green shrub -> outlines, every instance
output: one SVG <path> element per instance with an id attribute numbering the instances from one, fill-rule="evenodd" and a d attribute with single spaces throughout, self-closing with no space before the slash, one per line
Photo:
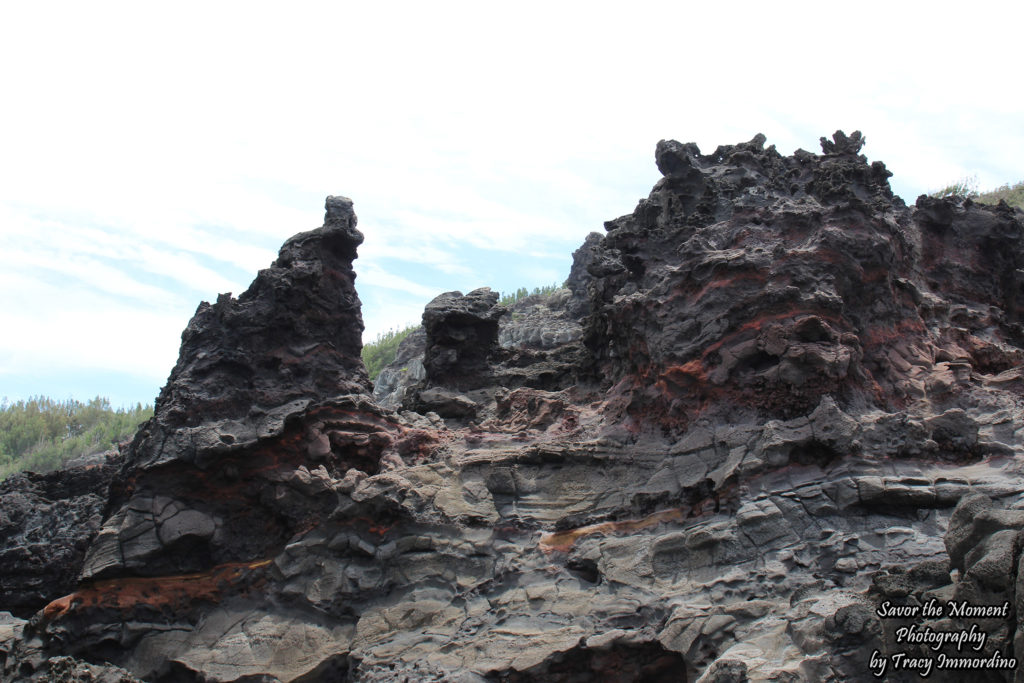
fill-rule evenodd
<path id="1" fill-rule="evenodd" d="M 547 296 L 561 288 L 556 284 L 546 286 L 536 287 L 531 291 L 524 287 L 518 288 L 514 293 L 502 294 L 499 300 L 499 304 L 505 306 L 510 306 L 530 296 Z"/>
<path id="2" fill-rule="evenodd" d="M 153 416 L 153 407 L 137 404 L 135 408 L 113 410 L 108 399 L 98 397 L 86 403 L 74 400 L 56 401 L 47 397 L 39 396 L 11 403 L 4 399 L 0 404 L 0 480 L 18 471 L 27 470 L 45 472 L 59 468 L 71 459 L 107 450 L 133 435 L 140 423 Z"/>
<path id="3" fill-rule="evenodd" d="M 978 196 L 977 185 L 978 182 L 976 176 L 964 178 L 937 191 L 930 193 L 931 196 L 938 198 L 945 198 L 955 196 L 960 196 L 970 198 L 974 198 Z"/>
<path id="4" fill-rule="evenodd" d="M 943 198 L 954 196 L 963 196 L 980 203 L 991 204 L 997 204 L 1002 200 L 1015 207 L 1024 209 L 1024 180 L 1012 185 L 1005 184 L 998 188 L 984 192 L 979 192 L 977 188 L 977 177 L 968 177 L 929 194 L 934 197 Z"/>
<path id="5" fill-rule="evenodd" d="M 1024 181 L 1020 181 L 1013 185 L 1006 184 L 991 191 L 980 193 L 975 197 L 975 201 L 988 204 L 998 204 L 999 200 L 1004 200 L 1010 205 L 1019 208 L 1024 209 Z"/>
<path id="6" fill-rule="evenodd" d="M 399 344 L 411 333 L 421 325 L 411 325 L 403 329 L 394 329 L 378 334 L 375 340 L 364 345 L 361 355 L 371 381 L 375 381 L 383 368 L 395 360 Z"/>

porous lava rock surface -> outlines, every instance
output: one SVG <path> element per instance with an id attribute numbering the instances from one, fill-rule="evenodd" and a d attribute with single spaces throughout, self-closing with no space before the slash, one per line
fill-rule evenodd
<path id="1" fill-rule="evenodd" d="M 65 560 L 76 578 L 23 588 L 25 568 L 0 567 L 7 616 L 0 619 L 0 666 L 9 680 L 270 681 L 868 681 L 883 661 L 886 680 L 915 680 L 930 660 L 930 680 L 966 680 L 939 656 L 1015 661 L 1024 650 L 1017 614 L 1024 608 L 1024 375 L 1024 213 L 965 200 L 920 198 L 912 208 L 890 192 L 886 167 L 861 155 L 863 136 L 838 132 L 816 153 L 780 154 L 761 137 L 703 155 L 694 143 L 659 142 L 655 158 L 662 177 L 633 213 L 611 221 L 577 251 L 566 288 L 504 308 L 489 289 L 441 294 L 426 307 L 423 331 L 407 338 L 373 394 L 359 359 L 361 322 L 351 263 L 360 240 L 349 200 L 328 197 L 325 226 L 287 241 L 277 261 L 241 296 L 201 305 L 185 333 L 178 365 L 116 472 L 106 474 L 102 511 L 78 538 L 39 523 L 36 541 L 87 548 Z M 927 633 L 984 633 L 980 647 L 947 642 L 934 649 Z M 17 510 L 30 486 L 21 480 L 3 488 L 0 510 Z M 971 680 L 1015 681 L 1015 666 L 970 669 Z M 3 553 L 28 543 L 9 531 Z M 47 501 L 64 494 L 36 488 Z"/>
<path id="2" fill-rule="evenodd" d="M 0 483 L 0 606 L 17 616 L 27 617 L 54 598 L 74 590 L 86 552 L 100 529 L 109 494 L 110 483 L 118 467 L 119 455 L 114 451 L 99 456 L 90 464 L 73 464 L 63 470 L 42 474 L 32 472 L 15 474 Z"/>

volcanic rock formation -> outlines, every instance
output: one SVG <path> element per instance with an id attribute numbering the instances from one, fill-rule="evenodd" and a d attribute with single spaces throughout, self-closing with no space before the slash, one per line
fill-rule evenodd
<path id="1" fill-rule="evenodd" d="M 1024 213 L 965 200 L 920 198 L 913 209 L 891 194 L 884 165 L 861 156 L 862 135 L 837 133 L 816 153 L 782 156 L 761 137 L 703 155 L 696 145 L 662 140 L 655 153 L 663 177 L 632 214 L 610 222 L 577 251 L 566 288 L 504 308 L 490 289 L 440 294 L 372 392 L 359 358 L 361 322 L 351 263 L 360 240 L 349 200 L 329 197 L 324 227 L 292 238 L 244 295 L 202 304 L 186 330 L 178 363 L 117 471 L 73 472 L 6 482 L 0 500 L 3 563 L 0 580 L 0 667 L 10 680 L 279 681 L 777 681 L 914 680 L 927 669 L 932 679 L 1015 680 L 1024 639 L 1017 615 L 1024 607 L 1024 326 Z M 60 559 L 52 576 L 30 581 L 49 553 Z M 98 475 L 99 506 L 78 483 Z"/>
<path id="2" fill-rule="evenodd" d="M 74 462 L 62 470 L 45 474 L 25 473 L 16 474 L 0 483 L 0 539 L 3 543 L 0 553 L 0 606 L 20 617 L 27 617 L 55 597 L 75 590 L 86 552 L 100 528 L 109 493 L 110 483 L 117 469 L 118 455 L 112 452 L 100 456 L 95 463 L 85 464 Z"/>

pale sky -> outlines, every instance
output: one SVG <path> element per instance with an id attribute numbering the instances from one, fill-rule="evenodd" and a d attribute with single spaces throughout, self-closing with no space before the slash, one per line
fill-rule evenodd
<path id="1" fill-rule="evenodd" d="M 115 406 L 152 401 L 176 360 L 181 333 L 198 304 L 223 292 L 241 293 L 289 235 L 321 225 L 325 195 L 351 196 L 366 240 L 355 264 L 368 341 L 387 328 L 418 322 L 425 303 L 438 293 L 487 286 L 503 291 L 563 282 L 575 248 L 604 222 L 630 212 L 658 178 L 652 151 L 662 137 L 697 142 L 705 153 L 764 133 L 780 152 L 819 151 L 818 138 L 839 129 L 864 131 L 867 157 L 887 163 L 894 190 L 912 205 L 917 196 L 973 174 L 982 189 L 1024 179 L 1024 90 L 1020 85 L 1019 35 L 1024 9 L 1006 2 L 710 3 L 213 3 L 4 2 L 0 16 L 0 398 L 109 396 Z"/>

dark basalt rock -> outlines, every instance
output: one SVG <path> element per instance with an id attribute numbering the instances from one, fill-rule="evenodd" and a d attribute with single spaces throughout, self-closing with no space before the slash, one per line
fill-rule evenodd
<path id="1" fill-rule="evenodd" d="M 1019 571 L 1024 510 L 1003 507 L 984 494 L 974 493 L 963 497 L 952 514 L 945 540 L 952 562 L 945 559 L 925 562 L 909 568 L 896 567 L 875 576 L 869 594 L 877 605 L 885 604 L 888 615 L 880 619 L 874 614 L 864 615 L 865 627 L 877 636 L 854 652 L 862 658 L 869 656 L 870 648 L 883 653 L 906 652 L 909 657 L 937 660 L 940 656 L 953 659 L 1002 657 L 1005 661 L 1018 655 L 1024 633 L 1017 624 L 1021 605 Z M 969 643 L 915 641 L 907 637 L 908 628 L 920 633 L 936 632 L 961 633 L 972 638 Z M 971 675 L 972 680 L 997 681 L 1015 680 L 1015 667 L 989 667 Z M 929 679 L 954 682 L 964 680 L 963 669 L 934 667 Z M 955 580 L 950 573 L 950 563 L 957 572 Z M 933 612 L 927 612 L 924 605 L 931 605 Z"/>
<path id="2" fill-rule="evenodd" d="M 590 266 L 599 253 L 599 245 L 602 239 L 601 233 L 591 232 L 586 238 L 584 242 L 573 254 L 573 263 L 568 277 L 564 285 L 571 293 L 571 297 L 566 306 L 567 314 L 574 319 L 581 320 L 590 314 L 590 299 L 589 286 L 592 279 L 589 270 Z"/>
<path id="3" fill-rule="evenodd" d="M 507 311 L 505 307 L 497 305 L 499 294 L 483 287 L 463 296 L 460 292 L 449 292 L 439 295 L 426 306 L 423 316 L 423 324 L 426 334 L 426 348 L 423 362 L 429 383 L 446 381 L 455 384 L 479 383 L 474 379 L 487 372 L 489 358 L 498 349 L 498 321 Z"/>
<path id="4" fill-rule="evenodd" d="M 20 617 L 28 617 L 54 599 L 71 592 L 75 587 L 87 550 L 100 528 L 110 485 L 120 460 L 120 456 L 112 452 L 101 458 L 96 464 L 68 468 L 44 474 L 28 473 L 13 475 L 0 483 L 0 570 L 0 607 Z"/>
<path id="5" fill-rule="evenodd" d="M 382 370 L 375 384 L 374 397 L 382 407 L 394 410 L 408 409 L 458 420 L 487 419 L 494 415 L 479 404 L 478 399 L 495 408 L 494 386 L 509 389 L 528 387 L 550 391 L 563 389 L 574 384 L 581 349 L 578 343 L 582 336 L 581 317 L 590 277 L 581 268 L 588 258 L 585 244 L 575 255 L 577 262 L 567 286 L 548 293 L 527 296 L 508 307 L 504 314 L 490 307 L 493 293 L 478 307 L 484 318 L 498 313 L 497 346 L 493 343 L 491 321 L 483 320 L 483 337 L 477 336 L 472 317 L 464 317 L 465 302 L 453 293 L 438 296 L 426 309 L 435 319 L 435 335 L 442 341 L 430 347 L 434 359 L 448 358 L 449 363 L 435 363 L 433 375 L 428 378 L 425 364 L 428 341 L 425 328 L 416 329 L 400 344 L 394 361 Z M 587 241 L 592 247 L 600 237 L 594 232 Z M 473 374 L 462 371 L 476 364 L 477 370 Z M 445 320 L 450 313 L 456 322 L 451 324 Z M 464 357 L 466 362 L 452 361 Z"/>
<path id="6" fill-rule="evenodd" d="M 657 642 L 640 643 L 614 643 L 603 647 L 589 648 L 581 645 L 564 652 L 559 652 L 542 662 L 523 671 L 491 672 L 486 680 L 496 683 L 524 683 L 543 680 L 553 683 L 573 683 L 591 680 L 607 681 L 617 683 L 684 683 L 688 680 L 686 674 L 686 663 L 679 654 L 667 650 Z M 715 678 L 724 682 L 725 678 Z"/>
<path id="7" fill-rule="evenodd" d="M 1002 312 L 996 322 L 1003 331 L 1014 336 L 1018 343 L 1022 338 L 1021 323 L 1024 317 L 1024 235 L 1019 215 L 1005 205 L 994 207 L 975 203 L 968 199 L 960 200 L 940 199 L 924 196 L 917 199 L 915 217 L 922 232 L 922 249 L 921 258 L 926 284 L 931 290 L 941 292 L 950 304 L 965 306 L 989 305 Z"/>
<path id="8" fill-rule="evenodd" d="M 288 240 L 278 259 L 241 297 L 202 306 L 184 335 L 181 357 L 149 423 L 137 435 L 102 503 L 102 525 L 67 534 L 58 502 L 79 516 L 85 473 L 9 481 L 0 499 L 7 554 L 49 543 L 57 560 L 43 587 L 28 576 L 42 562 L 0 564 L 0 586 L 25 619 L 0 613 L 0 667 L 6 680 L 51 680 L 56 676 L 129 676 L 148 681 L 641 680 L 752 681 L 867 679 L 871 660 L 901 652 L 932 657 L 927 643 L 909 643 L 898 628 L 981 629 L 988 640 L 980 655 L 1024 653 L 1020 568 L 1024 532 L 1024 347 L 1020 316 L 1024 213 L 955 199 L 921 198 L 912 209 L 890 193 L 885 166 L 862 156 L 863 135 L 835 133 L 818 154 L 780 155 L 762 136 L 703 155 L 694 143 L 660 142 L 655 157 L 662 177 L 633 213 L 610 222 L 576 252 L 565 288 L 502 308 L 491 290 L 443 294 L 427 305 L 422 332 L 410 335 L 379 381 L 375 404 L 358 357 L 361 325 L 351 266 L 360 238 L 348 200 L 329 199 L 324 227 Z M 883 603 L 913 609 L 929 602 L 1008 605 L 1008 614 L 975 621 L 958 617 L 878 616 Z M 1013 681 L 1014 670 L 991 669 L 977 680 Z M 928 680 L 959 680 L 961 671 L 935 671 Z M 909 680 L 917 674 L 889 669 L 888 680 Z M 84 559 L 61 554 L 87 545 Z"/>
<path id="9" fill-rule="evenodd" d="M 157 401 L 156 424 L 166 430 L 217 419 L 244 419 L 254 406 L 274 407 L 291 401 L 370 391 L 370 385 L 360 358 L 363 328 L 352 263 L 363 237 L 357 229 L 351 201 L 343 197 L 327 197 L 324 227 L 296 235 L 285 242 L 271 267 L 260 272 L 248 290 L 236 299 L 222 294 L 214 305 L 202 303 L 182 335 L 180 357 Z"/>
<path id="10" fill-rule="evenodd" d="M 127 461 L 109 502 L 111 511 L 82 568 L 82 577 L 89 580 L 137 575 L 148 576 L 205 571 L 225 563 L 251 561 L 283 545 L 296 530 L 321 512 L 322 499 L 331 491 L 322 479 L 354 469 L 366 473 L 377 473 L 382 452 L 393 440 L 378 408 L 368 401 L 370 385 L 360 358 L 362 322 L 351 262 L 361 241 L 350 199 L 329 196 L 323 227 L 287 239 L 272 267 L 262 271 L 238 300 L 223 294 L 214 306 L 202 303 L 183 334 L 179 359 L 157 400 L 154 417 L 141 428 L 129 450 Z"/>
<path id="11" fill-rule="evenodd" d="M 891 411 L 929 393 L 929 387 L 910 376 L 915 365 L 931 365 L 927 327 L 936 314 L 947 315 L 948 309 L 921 300 L 923 290 L 950 292 L 953 297 L 998 307 L 999 314 L 972 321 L 973 330 L 995 323 L 1001 339 L 1015 336 L 1020 249 L 1020 218 L 988 207 L 940 212 L 935 200 L 921 198 L 916 215 L 891 195 L 884 166 L 861 155 L 862 135 L 837 132 L 833 141 L 823 140 L 823 156 L 802 152 L 783 158 L 759 136 L 747 144 L 722 147 L 706 157 L 692 144 L 661 141 L 656 155 L 664 177 L 634 213 L 606 224 L 608 235 L 595 250 L 589 268 L 595 278 L 593 310 L 585 325 L 585 342 L 593 359 L 592 376 L 622 394 L 622 412 L 681 431 L 711 406 L 726 404 L 784 418 L 808 412 L 825 394 L 837 397 L 841 406 L 872 405 Z M 983 347 L 1002 369 L 1019 360 L 1014 351 L 993 340 L 973 337 L 971 345 Z M 998 274 L 994 297 L 991 285 L 980 270 Z M 922 230 L 942 233 L 940 239 L 922 235 Z M 892 343 L 901 347 L 894 360 Z"/>

